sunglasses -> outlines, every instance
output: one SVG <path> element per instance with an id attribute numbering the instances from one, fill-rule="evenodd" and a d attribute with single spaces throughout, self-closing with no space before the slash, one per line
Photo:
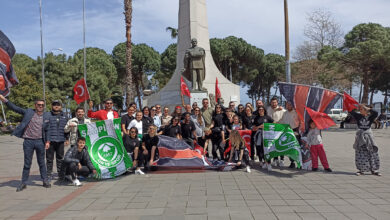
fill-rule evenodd
<path id="1" fill-rule="evenodd" d="M 161 107 L 156 107 L 156 109 L 161 109 Z"/>
<path id="2" fill-rule="evenodd" d="M 156 111 L 156 109 L 151 109 L 151 111 Z"/>
<path id="3" fill-rule="evenodd" d="M 110 105 L 114 103 L 110 102 L 107 102 L 104 104 L 109 104 Z"/>
<path id="4" fill-rule="evenodd" d="M 57 104 L 52 104 L 52 106 L 62 106 L 60 104 L 56 103 Z M 43 105 L 42 104 L 42 106 L 43 106 Z"/>
<path id="5" fill-rule="evenodd" d="M 39 107 L 44 107 L 44 104 L 35 104 Z"/>

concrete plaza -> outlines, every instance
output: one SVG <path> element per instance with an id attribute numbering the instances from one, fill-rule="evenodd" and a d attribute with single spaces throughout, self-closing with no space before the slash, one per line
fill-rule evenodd
<path id="1" fill-rule="evenodd" d="M 390 129 L 374 130 L 381 160 L 382 177 L 370 175 L 355 176 L 354 154 L 353 145 L 355 130 L 334 129 L 323 132 L 324 145 L 333 173 L 315 172 L 276 168 L 270 173 L 255 166 L 250 174 L 242 171 L 224 172 L 211 171 L 198 173 L 173 173 L 167 174 L 153 173 L 143 176 L 128 175 L 112 180 L 93 182 L 86 182 L 80 187 L 58 185 L 54 180 L 51 189 L 42 188 L 38 168 L 35 158 L 34 160 L 28 188 L 21 192 L 14 192 L 19 182 L 23 164 L 22 140 L 8 136 L 0 136 L 0 219 L 158 219 L 323 219 L 390 219 L 390 170 L 386 168 L 390 166 Z"/>

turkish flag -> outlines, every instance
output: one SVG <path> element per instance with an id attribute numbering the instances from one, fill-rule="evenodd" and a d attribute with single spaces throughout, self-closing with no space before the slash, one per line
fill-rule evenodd
<path id="1" fill-rule="evenodd" d="M 187 85 L 186 84 L 182 76 L 181 75 L 181 80 L 180 78 L 181 84 L 181 94 L 184 95 L 185 95 L 191 98 L 191 95 Z"/>
<path id="2" fill-rule="evenodd" d="M 79 104 L 84 101 L 88 100 L 90 98 L 86 83 L 84 79 L 85 78 L 82 78 L 76 83 L 73 89 L 74 93 L 74 100 Z"/>
<path id="3" fill-rule="evenodd" d="M 217 103 L 218 101 L 218 99 L 221 98 L 221 94 L 220 90 L 218 86 L 218 80 L 216 77 L 215 92 L 215 98 Z"/>
<path id="4" fill-rule="evenodd" d="M 321 130 L 336 125 L 332 118 L 329 117 L 326 113 L 320 112 L 315 111 L 305 106 L 305 108 L 307 112 L 310 116 L 313 121 L 317 127 L 317 128 Z"/>
<path id="5" fill-rule="evenodd" d="M 356 100 L 345 92 L 344 91 L 343 102 L 343 111 L 348 110 L 346 111 L 350 112 L 355 109 L 356 109 L 358 104 L 359 104 Z"/>

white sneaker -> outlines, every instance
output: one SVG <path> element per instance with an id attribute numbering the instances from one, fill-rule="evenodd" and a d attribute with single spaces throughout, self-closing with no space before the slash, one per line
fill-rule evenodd
<path id="1" fill-rule="evenodd" d="M 73 183 L 73 185 L 77 186 L 81 186 L 82 184 L 77 178 L 72 181 Z"/>
<path id="2" fill-rule="evenodd" d="M 278 166 L 279 162 L 279 160 L 273 160 L 271 164 L 273 166 Z"/>
<path id="3" fill-rule="evenodd" d="M 262 166 L 262 169 L 267 169 L 267 164 L 265 162 Z"/>
<path id="4" fill-rule="evenodd" d="M 284 160 L 280 160 L 278 166 L 280 167 L 284 167 Z"/>
<path id="5" fill-rule="evenodd" d="M 248 173 L 252 173 L 251 172 L 250 166 L 247 166 L 246 168 L 246 172 Z"/>
<path id="6" fill-rule="evenodd" d="M 137 170 L 135 170 L 135 174 L 140 175 L 145 175 L 145 173 L 139 169 Z"/>
<path id="7" fill-rule="evenodd" d="M 271 164 L 267 164 L 267 167 L 268 171 L 272 171 L 272 167 Z"/>

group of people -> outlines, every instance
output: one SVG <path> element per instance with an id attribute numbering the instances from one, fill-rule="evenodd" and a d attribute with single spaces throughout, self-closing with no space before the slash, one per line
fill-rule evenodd
<path id="1" fill-rule="evenodd" d="M 123 141 L 126 150 L 133 160 L 133 166 L 135 174 L 142 174 L 158 157 L 158 135 L 164 135 L 183 140 L 190 146 L 198 145 L 204 148 L 203 152 L 216 160 L 223 160 L 235 164 L 237 168 L 243 168 L 250 173 L 250 159 L 254 164 L 256 155 L 262 168 L 272 172 L 272 166 L 284 167 L 284 155 L 273 159 L 273 161 L 265 159 L 262 136 L 263 123 L 278 123 L 290 125 L 299 142 L 311 151 L 312 171 L 318 171 L 318 157 L 326 172 L 331 172 L 323 146 L 321 132 L 313 121 L 309 122 L 310 127 L 304 135 L 300 129 L 301 124 L 296 111 L 291 103 L 287 102 L 285 108 L 279 105 L 278 99 L 274 97 L 270 100 L 270 104 L 267 108 L 261 100 L 257 100 L 254 108 L 249 102 L 245 105 L 240 104 L 236 107 L 232 100 L 227 108 L 221 102 L 210 103 L 208 98 L 203 99 L 200 108 L 195 101 L 192 105 L 184 104 L 178 106 L 171 112 L 169 108 L 156 105 L 138 110 L 135 103 L 131 103 L 127 109 L 127 113 L 121 116 L 121 125 Z M 91 122 L 90 118 L 101 120 L 120 118 L 119 114 L 113 109 L 113 102 L 111 98 L 104 101 L 104 109 L 97 111 L 93 111 L 93 102 L 90 100 L 87 118 L 83 108 L 76 108 L 75 117 L 68 120 L 62 111 L 62 103 L 58 100 L 52 101 L 51 112 L 44 112 L 45 104 L 44 100 L 36 100 L 34 109 L 25 109 L 18 107 L 0 94 L 0 101 L 4 102 L 11 110 L 23 115 L 23 119 L 12 134 L 23 139 L 24 164 L 21 184 L 17 187 L 17 191 L 21 191 L 26 188 L 26 183 L 28 179 L 34 151 L 36 152 L 43 186 L 49 188 L 53 175 L 53 163 L 55 154 L 58 176 L 59 180 L 69 180 L 75 185 L 81 185 L 78 176 L 90 176 L 96 174 L 96 170 L 91 162 L 85 144 L 85 138 L 79 136 L 77 125 Z M 373 137 L 370 127 L 378 113 L 364 105 L 359 105 L 359 113 L 353 110 L 351 114 L 358 122 L 358 129 L 355 142 L 357 175 L 361 175 L 369 171 L 376 175 L 380 175 L 378 149 Z M 239 130 L 251 130 L 250 153 L 245 146 L 245 142 L 239 133 Z M 64 156 L 64 147 L 68 144 L 72 145 Z M 290 168 L 295 168 L 295 161 L 290 159 Z M 230 152 L 225 152 L 230 145 Z"/>

